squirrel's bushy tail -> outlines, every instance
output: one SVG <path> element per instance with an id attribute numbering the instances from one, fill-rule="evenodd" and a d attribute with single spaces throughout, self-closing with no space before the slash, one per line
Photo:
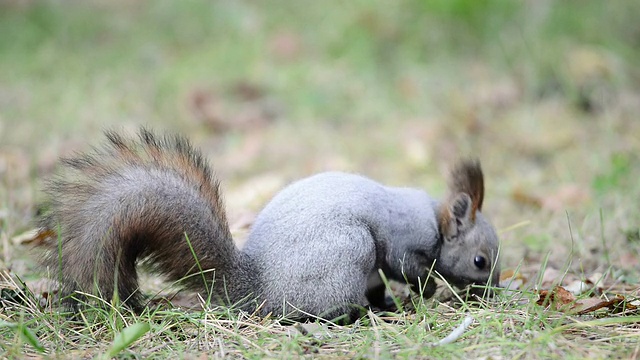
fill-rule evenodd
<path id="1" fill-rule="evenodd" d="M 140 308 L 142 299 L 138 287 L 136 264 L 142 261 L 150 265 L 151 269 L 174 281 L 180 280 L 185 287 L 203 291 L 213 286 L 213 292 L 233 303 L 249 295 L 254 289 L 256 272 L 250 260 L 236 248 L 229 230 L 217 182 L 199 152 L 184 138 L 176 136 L 158 137 L 149 131 L 141 128 L 138 140 L 128 139 L 115 132 L 106 132 L 107 141 L 104 147 L 63 160 L 63 171 L 44 186 L 50 206 L 41 220 L 42 233 L 51 235 L 46 242 L 48 248 L 42 262 L 61 283 L 64 295 L 77 290 L 98 295 L 109 302 L 116 289 L 120 299 L 135 308 Z M 213 270 L 201 274 L 199 270 Z"/>

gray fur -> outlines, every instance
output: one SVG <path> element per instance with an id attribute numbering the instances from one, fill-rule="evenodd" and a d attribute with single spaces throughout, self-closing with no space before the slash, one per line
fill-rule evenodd
<path id="1" fill-rule="evenodd" d="M 415 189 L 387 187 L 365 177 L 343 173 L 332 172 L 319 174 L 292 184 L 276 195 L 257 217 L 243 251 L 258 263 L 260 278 L 257 282 L 264 286 L 261 300 L 265 302 L 262 313 L 302 315 L 294 309 L 310 314 L 330 317 L 348 313 L 351 304 L 364 305 L 369 302 L 366 298 L 367 285 L 381 268 L 388 278 L 417 286 L 429 283 L 423 294 L 428 297 L 433 295 L 435 283 L 426 277 L 434 261 L 436 269 L 449 281 L 459 286 L 475 283 L 488 283 L 488 272 L 474 268 L 473 261 L 476 254 L 481 254 L 491 261 L 496 258 L 497 238 L 491 225 L 478 212 L 476 224 L 467 223 L 457 241 L 443 244 L 439 232 L 436 214 L 441 205 L 423 191 Z M 463 215 L 469 217 L 469 201 Z"/>
<path id="2" fill-rule="evenodd" d="M 364 306 L 367 302 L 365 295 L 368 277 L 379 268 L 389 272 L 389 277 L 402 281 L 405 272 L 410 279 L 423 275 L 423 267 L 428 261 L 416 258 L 410 248 L 421 247 L 429 254 L 435 253 L 437 246 L 437 225 L 430 200 L 424 192 L 412 189 L 387 188 L 369 179 L 356 175 L 332 172 L 319 174 L 292 184 L 277 195 L 257 217 L 244 250 L 260 267 L 260 282 L 265 287 L 262 296 L 265 302 L 264 313 L 271 312 L 289 314 L 296 308 L 311 314 L 328 316 L 342 314 L 353 304 Z"/>
<path id="3" fill-rule="evenodd" d="M 342 315 L 352 315 L 367 304 L 380 304 L 378 269 L 382 270 L 388 278 L 423 287 L 423 296 L 430 297 L 436 286 L 426 275 L 432 266 L 448 280 L 457 285 L 497 283 L 497 257 L 498 239 L 492 226 L 479 212 L 483 195 L 482 174 L 478 163 L 464 163 L 452 173 L 458 178 L 470 174 L 469 181 L 460 178 L 453 182 L 472 194 L 457 191 L 453 184 L 448 200 L 440 203 L 418 189 L 387 187 L 362 176 L 337 172 L 323 173 L 295 182 L 276 195 L 258 215 L 243 250 L 236 249 L 230 234 L 216 180 L 198 152 L 182 137 L 159 138 L 143 129 L 137 142 L 124 139 L 115 133 L 109 133 L 106 149 L 67 160 L 67 171 L 46 186 L 50 199 L 50 211 L 42 220 L 43 231 L 59 235 L 51 242 L 43 263 L 62 281 L 64 294 L 79 290 L 98 294 L 109 301 L 116 289 L 122 299 L 135 308 L 140 308 L 142 299 L 138 291 L 136 264 L 144 261 L 154 270 L 197 291 L 212 289 L 217 302 L 236 305 L 263 315 L 272 314 L 297 319 L 309 316 L 321 316 L 329 319 Z M 474 256 L 484 256 L 495 268 L 478 269 L 474 264 Z M 201 276 L 193 254 L 203 270 L 214 270 Z M 192 252 L 185 238 L 185 232 L 193 248 Z"/>

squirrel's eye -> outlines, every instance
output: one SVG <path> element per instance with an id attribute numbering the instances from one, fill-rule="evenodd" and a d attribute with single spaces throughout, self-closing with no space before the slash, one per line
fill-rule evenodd
<path id="1" fill-rule="evenodd" d="M 474 261 L 474 265 L 480 269 L 484 269 L 484 268 L 486 264 L 486 260 L 484 257 L 480 256 L 475 256 Z"/>

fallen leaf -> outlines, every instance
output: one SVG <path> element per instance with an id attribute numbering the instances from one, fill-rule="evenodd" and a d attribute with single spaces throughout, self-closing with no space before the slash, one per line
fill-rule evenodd
<path id="1" fill-rule="evenodd" d="M 624 301 L 624 297 L 620 296 L 616 296 L 616 297 L 610 300 L 604 300 L 596 298 L 590 298 L 582 300 L 576 303 L 572 309 L 572 313 L 579 315 L 590 313 L 605 307 L 611 308 L 616 306 Z"/>
<path id="2" fill-rule="evenodd" d="M 611 299 L 602 299 L 594 297 L 577 300 L 573 294 L 561 286 L 556 286 L 552 291 L 546 290 L 539 290 L 539 299 L 535 302 L 539 305 L 546 306 L 555 310 L 576 315 L 582 315 L 594 312 L 606 307 L 611 311 L 619 312 L 639 309 L 633 302 L 627 302 L 625 297 L 621 295 L 617 295 Z"/>
<path id="3" fill-rule="evenodd" d="M 540 290 L 538 293 L 540 298 L 535 302 L 539 305 L 544 306 L 551 306 L 554 310 L 563 311 L 570 307 L 568 305 L 576 301 L 575 296 L 561 286 L 556 286 L 552 291 L 544 290 Z"/>
<path id="4" fill-rule="evenodd" d="M 562 273 L 556 269 L 552 267 L 547 267 L 544 271 L 543 276 L 542 274 L 541 284 L 540 284 L 542 288 L 546 288 L 551 287 L 560 283 Z"/>
<path id="5" fill-rule="evenodd" d="M 188 104 L 191 111 L 195 118 L 200 122 L 210 127 L 213 131 L 220 132 L 227 131 L 229 126 L 228 122 L 225 118 L 224 110 L 217 94 L 213 90 L 196 89 L 188 97 Z"/>
<path id="6" fill-rule="evenodd" d="M 234 130 L 249 132 L 259 131 L 274 121 L 280 112 L 277 104 L 264 98 L 265 94 L 264 90 L 255 85 L 244 82 L 240 82 L 234 85 L 229 91 L 209 89 L 196 89 L 187 96 L 187 106 L 197 121 L 210 128 L 215 132 L 222 133 Z"/>
<path id="7" fill-rule="evenodd" d="M 521 289 L 528 280 L 522 273 L 518 272 L 516 273 L 514 269 L 509 269 L 502 271 L 500 275 L 499 286 L 508 290 L 514 290 Z"/>
<path id="8" fill-rule="evenodd" d="M 505 280 L 507 280 L 511 278 L 516 274 L 514 269 L 505 269 L 507 270 L 503 270 L 500 275 L 500 280 L 501 282 Z"/>
<path id="9" fill-rule="evenodd" d="M 548 210 L 555 211 L 563 210 L 569 207 L 575 207 L 588 201 L 590 197 L 588 189 L 577 184 L 568 184 L 562 186 L 554 192 L 542 198 L 542 207 Z"/>
<path id="10" fill-rule="evenodd" d="M 521 188 L 512 189 L 511 196 L 514 201 L 521 204 L 537 208 L 540 208 L 552 211 L 556 211 L 563 210 L 570 207 L 575 207 L 588 201 L 590 197 L 589 192 L 587 189 L 577 184 L 568 184 L 562 186 L 555 191 L 544 196 L 542 196 L 528 192 Z"/>
<path id="11" fill-rule="evenodd" d="M 567 285 L 564 286 L 565 289 L 571 293 L 576 296 L 580 295 L 591 289 L 592 287 L 585 282 L 580 280 L 576 280 Z"/>
<path id="12" fill-rule="evenodd" d="M 154 306 L 164 306 L 172 308 L 177 307 L 188 310 L 203 310 L 202 302 L 197 293 L 182 291 L 173 294 L 169 294 L 165 296 L 159 296 L 155 297 L 150 300 L 150 304 Z"/>
<path id="13" fill-rule="evenodd" d="M 557 286 L 555 289 L 555 300 L 558 301 L 564 305 L 568 304 L 575 301 L 575 296 L 571 293 L 561 286 Z"/>
<path id="14" fill-rule="evenodd" d="M 596 272 L 587 278 L 587 283 L 588 283 L 595 286 L 600 289 L 603 288 L 603 285 L 605 277 L 602 273 Z"/>
<path id="15" fill-rule="evenodd" d="M 59 292 L 60 286 L 58 282 L 54 280 L 47 278 L 41 278 L 36 280 L 28 281 L 25 283 L 27 287 L 34 295 L 42 297 L 44 299 L 49 299 L 50 297 L 55 295 Z"/>
<path id="16" fill-rule="evenodd" d="M 542 201 L 539 196 L 529 193 L 524 190 L 520 188 L 514 188 L 511 193 L 511 198 L 517 203 L 537 208 L 542 208 Z"/>
<path id="17" fill-rule="evenodd" d="M 55 232 L 49 230 L 35 229 L 31 229 L 15 236 L 11 240 L 13 244 L 18 245 L 32 244 L 38 246 L 43 244 L 48 238 L 55 237 Z"/>

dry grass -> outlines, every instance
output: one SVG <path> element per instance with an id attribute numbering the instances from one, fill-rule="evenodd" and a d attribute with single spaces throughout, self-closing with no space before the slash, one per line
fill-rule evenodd
<path id="1" fill-rule="evenodd" d="M 205 355 L 209 357 L 280 358 L 286 357 L 373 358 L 406 357 L 417 358 L 450 357 L 452 353 L 462 357 L 519 358 L 576 358 L 635 357 L 638 351 L 637 339 L 640 316 L 606 315 L 577 317 L 547 310 L 535 304 L 536 296 L 530 293 L 519 293 L 511 296 L 500 296 L 489 303 L 453 305 L 434 302 L 418 303 L 409 311 L 390 314 L 376 314 L 371 312 L 354 324 L 345 326 L 317 323 L 283 325 L 275 319 L 263 319 L 218 308 L 208 308 L 203 311 L 185 311 L 161 307 L 136 316 L 120 308 L 100 309 L 90 307 L 75 315 L 44 310 L 32 301 L 4 303 L 9 314 L 2 329 L 3 337 L 14 340 L 5 344 L 5 357 L 40 356 L 32 342 L 20 332 L 6 326 L 7 322 L 19 323 L 29 329 L 49 355 L 79 357 L 95 357 L 108 351 L 114 338 L 131 324 L 150 324 L 150 330 L 139 334 L 139 338 L 118 356 L 139 358 L 174 357 L 197 358 Z M 475 321 L 456 343 L 435 347 L 431 345 L 449 334 L 467 315 Z M 2 283 L 4 289 L 21 288 L 6 277 Z"/>
<path id="2" fill-rule="evenodd" d="M 561 277 L 586 278 L 597 272 L 608 274 L 603 292 L 637 298 L 640 281 L 640 212 L 636 204 L 640 194 L 640 121 L 638 30 L 634 26 L 640 7 L 634 1 L 605 6 L 599 2 L 530 2 L 525 5 L 507 5 L 499 1 L 402 1 L 397 5 L 365 1 L 349 3 L 213 2 L 194 0 L 183 2 L 61 2 L 6 1 L 0 7 L 0 31 L 13 36 L 0 39 L 0 212 L 1 267 L 31 283 L 42 276 L 34 269 L 32 249 L 14 236 L 31 228 L 41 195 L 39 183 L 53 172 L 58 156 L 85 149 L 100 139 L 102 127 L 135 128 L 141 124 L 187 134 L 207 154 L 223 184 L 230 218 L 240 243 L 253 216 L 279 188 L 292 180 L 326 169 L 360 172 L 387 184 L 422 187 L 438 197 L 444 192 L 444 170 L 459 156 L 480 156 L 488 180 L 484 211 L 501 231 L 503 268 L 518 268 L 535 284 L 540 269 L 557 269 Z M 195 312 L 164 308 L 136 315 L 119 308 L 88 308 L 77 317 L 45 309 L 37 301 L 4 303 L 0 333 L 3 357 L 40 356 L 28 336 L 29 329 L 50 357 L 92 357 L 108 350 L 113 339 L 129 324 L 148 323 L 151 329 L 118 356 L 129 358 L 166 357 L 207 357 L 286 358 L 290 357 L 373 358 L 407 357 L 558 358 L 638 357 L 638 314 L 616 314 L 606 311 L 580 317 L 544 309 L 530 287 L 520 292 L 500 295 L 493 303 L 470 306 L 428 301 L 394 314 L 370 314 L 349 327 L 309 325 L 309 331 L 221 308 Z M 427 345 L 442 338 L 461 322 L 466 313 L 476 320 L 460 339 L 446 346 L 431 348 Z M 21 286 L 8 276 L 1 285 L 3 298 Z M 158 289 L 154 279 L 147 287 Z"/>

